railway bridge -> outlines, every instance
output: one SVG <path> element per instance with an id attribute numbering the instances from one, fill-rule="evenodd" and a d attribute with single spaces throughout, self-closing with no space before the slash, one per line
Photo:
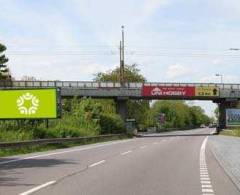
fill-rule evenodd
<path id="1" fill-rule="evenodd" d="M 102 98 L 114 99 L 115 100 L 118 112 L 124 120 L 127 118 L 127 107 L 126 103 L 128 99 L 140 100 L 144 99 L 149 100 L 165 99 L 178 100 L 209 100 L 219 105 L 219 128 L 222 129 L 226 127 L 226 109 L 236 107 L 240 97 L 240 84 L 218 83 L 172 83 L 156 82 L 134 83 L 129 82 L 122 84 L 118 82 L 101 82 L 79 81 L 0 81 L 0 89 L 37 88 L 61 88 L 61 98 L 83 97 Z"/>

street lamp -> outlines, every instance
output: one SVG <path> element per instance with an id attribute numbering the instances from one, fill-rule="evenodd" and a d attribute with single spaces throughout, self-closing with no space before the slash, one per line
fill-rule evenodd
<path id="1" fill-rule="evenodd" d="M 221 78 L 221 83 L 223 83 L 223 75 L 221 74 L 216 74 L 214 75 Z"/>

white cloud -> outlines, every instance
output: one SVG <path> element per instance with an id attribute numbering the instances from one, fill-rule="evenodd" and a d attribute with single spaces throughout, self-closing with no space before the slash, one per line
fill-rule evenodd
<path id="1" fill-rule="evenodd" d="M 187 67 L 185 67 L 179 64 L 174 64 L 176 65 L 170 65 L 167 70 L 166 73 L 167 78 L 172 79 L 174 79 L 182 77 L 188 75 L 190 72 Z"/>
<path id="2" fill-rule="evenodd" d="M 194 106 L 194 105 L 202 107 L 207 115 L 211 117 L 214 117 L 215 116 L 214 111 L 217 106 L 217 104 L 216 104 L 211 101 L 201 101 L 195 100 L 193 101 L 187 101 L 188 104 L 192 106 Z"/>
<path id="3" fill-rule="evenodd" d="M 212 64 L 217 65 L 221 64 L 222 60 L 220 59 L 214 59 L 212 62 Z"/>
<path id="4" fill-rule="evenodd" d="M 210 75 L 211 76 L 207 76 L 200 78 L 200 80 L 198 81 L 205 83 L 220 83 L 221 81 L 221 80 L 220 76 Z M 235 75 L 223 75 L 223 83 L 239 83 L 239 77 Z"/>

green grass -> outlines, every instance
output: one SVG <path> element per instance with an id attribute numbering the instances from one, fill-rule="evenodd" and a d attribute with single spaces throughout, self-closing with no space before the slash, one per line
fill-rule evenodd
<path id="1" fill-rule="evenodd" d="M 222 135 L 233 136 L 240 137 L 240 129 L 232 128 L 234 129 L 228 129 L 221 132 L 219 133 Z"/>
<path id="2" fill-rule="evenodd" d="M 131 138 L 131 136 L 125 135 L 123 136 L 117 136 L 109 138 L 94 139 L 86 141 L 76 142 L 71 142 L 59 144 L 52 144 L 42 145 L 30 146 L 26 146 L 19 148 L 12 148 L 0 149 L 0 157 L 12 156 L 13 155 L 25 154 L 29 153 L 46 151 L 51 150 L 57 149 L 66 148 L 83 145 L 97 143 L 108 141 L 118 140 Z"/>

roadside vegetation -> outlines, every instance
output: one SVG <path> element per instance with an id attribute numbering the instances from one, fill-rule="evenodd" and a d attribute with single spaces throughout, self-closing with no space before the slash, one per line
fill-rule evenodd
<path id="1" fill-rule="evenodd" d="M 221 135 L 233 136 L 240 137 L 240 129 L 238 128 L 229 128 L 231 129 L 227 129 L 225 130 L 220 132 Z"/>
<path id="2" fill-rule="evenodd" d="M 155 102 L 151 108 L 148 113 L 148 117 L 146 118 L 146 122 L 147 126 L 153 127 L 157 127 L 157 130 L 161 131 L 165 130 L 184 129 L 197 128 L 201 126 L 203 124 L 207 124 L 211 123 L 214 119 L 207 116 L 202 108 L 198 106 L 191 106 L 186 103 L 186 101 L 182 101 L 180 100 L 176 101 L 166 100 L 160 100 Z M 164 120 L 162 123 L 160 118 L 160 114 L 164 114 Z"/>

